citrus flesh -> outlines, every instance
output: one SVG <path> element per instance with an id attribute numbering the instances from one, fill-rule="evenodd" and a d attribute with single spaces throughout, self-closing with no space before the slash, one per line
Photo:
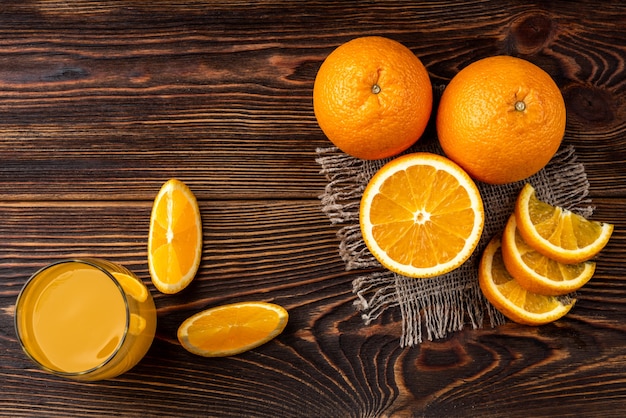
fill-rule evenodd
<path id="1" fill-rule="evenodd" d="M 515 214 L 518 228 L 521 236 L 532 248 L 544 255 L 562 263 L 570 264 L 584 262 L 596 256 L 608 243 L 614 228 L 612 224 L 604 223 L 588 220 L 581 216 L 570 211 L 557 206 L 553 206 L 538 199 L 534 189 L 528 182 L 522 189 L 516 201 Z"/>
<path id="2" fill-rule="evenodd" d="M 179 180 L 171 179 L 162 186 L 154 201 L 150 221 L 150 227 L 148 241 L 148 264 L 152 281 L 156 288 L 163 293 L 172 294 L 181 291 L 191 283 L 199 267 L 202 247 L 202 226 L 199 207 L 196 199 L 189 187 Z"/>
<path id="3" fill-rule="evenodd" d="M 423 64 L 407 47 L 396 41 L 378 36 L 369 36 L 354 39 L 341 45 L 328 55 L 320 67 L 316 76 L 313 89 L 314 112 L 320 128 L 331 142 L 344 152 L 360 159 L 379 159 L 395 155 L 405 150 L 417 141 L 424 132 L 432 110 L 432 86 L 427 72 Z"/>
<path id="4" fill-rule="evenodd" d="M 288 321 L 288 312 L 282 307 L 275 304 L 263 302 L 241 302 L 216 307 L 206 310 L 194 315 L 183 322 L 178 330 L 177 337 L 182 346 L 189 352 L 206 357 L 219 357 L 235 355 L 257 347 L 273 339 L 283 331 Z"/>
<path id="5" fill-rule="evenodd" d="M 522 180 L 536 173 L 547 164 L 558 150 L 565 132 L 566 118 L 565 102 L 559 89 L 549 74 L 539 67 L 525 60 L 509 56 L 494 56 L 475 61 L 457 73 L 444 90 L 437 112 L 436 124 L 439 141 L 446 155 L 466 170 L 472 178 L 489 184 L 502 184 Z"/>
<path id="6" fill-rule="evenodd" d="M 522 287 L 506 270 L 502 256 L 500 237 L 494 237 L 485 249 L 479 265 L 479 285 L 484 295 L 491 304 L 512 321 L 522 324 L 531 325 L 542 325 L 556 320 L 566 315 L 575 303 L 573 299 L 562 300 L 554 296 L 540 294 L 529 291 Z"/>
<path id="7" fill-rule="evenodd" d="M 522 287 L 532 292 L 548 295 L 564 295 L 576 291 L 589 281 L 595 272 L 595 263 L 589 261 L 575 264 L 568 264 L 560 263 L 536 251 L 525 242 L 519 233 L 514 214 L 508 221 L 503 234 L 502 243 L 502 256 L 506 268 Z"/>
<path id="8" fill-rule="evenodd" d="M 360 210 L 360 226 L 364 241 L 373 255 L 383 266 L 392 271 L 410 277 L 425 278 L 444 274 L 458 267 L 470 257 L 479 242 L 484 224 L 484 211 L 481 196 L 475 184 L 462 169 L 445 157 L 429 153 L 414 153 L 399 157 L 386 164 L 372 177 L 362 196 Z"/>

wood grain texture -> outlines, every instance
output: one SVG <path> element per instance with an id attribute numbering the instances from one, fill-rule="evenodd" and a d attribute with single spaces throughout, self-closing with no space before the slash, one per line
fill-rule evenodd
<path id="1" fill-rule="evenodd" d="M 597 2 L 439 1 L 422 2 L 168 1 L 6 0 L 0 7 L 0 344 L 0 416 L 245 416 L 266 417 L 619 416 L 626 402 L 626 348 L 624 255 L 626 251 L 626 35 L 626 7 L 619 1 Z M 404 43 L 424 61 L 434 86 L 444 86 L 461 68 L 482 57 L 499 54 L 517 55 L 543 67 L 563 91 L 568 113 L 565 142 L 574 145 L 588 175 L 596 219 L 616 224 L 613 238 L 597 260 L 597 275 L 579 292 L 575 308 L 559 322 L 538 328 L 509 324 L 498 328 L 468 329 L 411 349 L 399 347 L 400 313 L 392 308 L 367 327 L 353 306 L 352 280 L 364 272 L 346 272 L 338 253 L 337 230 L 321 211 L 318 197 L 326 183 L 315 160 L 315 148 L 330 145 L 316 123 L 312 107 L 312 83 L 324 57 L 342 42 L 363 35 L 384 35 Z M 149 286 L 158 307 L 157 338 L 145 359 L 133 370 L 114 380 L 90 384 L 62 380 L 36 369 L 20 350 L 13 327 L 15 298 L 28 276 L 52 260 L 78 256 L 101 256 L 128 266 Z M 172 297 L 157 293 L 148 278 L 146 243 L 151 202 L 162 183 L 173 176 L 185 181 L 198 196 L 204 227 L 203 259 L 197 278 L 188 289 Z M 285 332 L 266 345 L 230 359 L 204 359 L 189 354 L 176 342 L 176 328 L 188 316 L 207 307 L 242 300 L 265 300 L 285 305 L 291 316 Z"/>
<path id="2" fill-rule="evenodd" d="M 309 4 L 305 10 L 299 3 L 173 3 L 118 2 L 106 6 L 96 2 L 49 2 L 8 2 L 1 15 L 0 42 L 0 154 L 6 162 L 0 170 L 0 180 L 12 188 L 0 190 L 2 199 L 80 198 L 149 199 L 160 182 L 174 175 L 197 185 L 200 195 L 213 198 L 246 197 L 315 197 L 323 186 L 312 154 L 316 147 L 328 145 L 313 116 L 311 91 L 315 73 L 324 57 L 337 45 L 359 35 L 382 34 L 404 42 L 423 60 L 435 84 L 446 84 L 457 71 L 480 57 L 504 53 L 524 57 L 542 66 L 555 78 L 568 102 L 568 131 L 565 139 L 595 157 L 587 162 L 590 174 L 602 174 L 611 181 L 594 185 L 594 193 L 615 194 L 626 183 L 617 163 L 626 161 L 624 140 L 626 105 L 620 100 L 626 87 L 622 69 L 626 37 L 615 28 L 626 22 L 626 16 L 619 4 L 607 4 L 600 10 L 591 3 L 581 2 L 575 7 L 557 1 L 547 8 L 510 2 L 467 2 L 451 7 L 445 2 L 411 5 L 386 4 L 370 7 L 327 2 Z M 96 188 L 91 181 L 95 175 L 102 183 Z"/>

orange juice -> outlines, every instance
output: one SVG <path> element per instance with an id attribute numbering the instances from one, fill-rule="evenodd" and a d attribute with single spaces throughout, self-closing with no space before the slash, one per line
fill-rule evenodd
<path id="1" fill-rule="evenodd" d="M 98 259 L 68 260 L 53 264 L 37 272 L 22 289 L 16 304 L 16 331 L 25 352 L 41 367 L 56 374 L 81 380 L 100 380 L 114 377 L 132 368 L 147 352 L 152 342 L 156 327 L 156 312 L 153 300 L 148 290 L 139 279 L 123 267 Z"/>

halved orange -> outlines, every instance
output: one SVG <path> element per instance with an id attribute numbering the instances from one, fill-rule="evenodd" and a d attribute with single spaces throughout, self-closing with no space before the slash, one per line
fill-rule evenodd
<path id="1" fill-rule="evenodd" d="M 177 293 L 189 285 L 198 270 L 201 259 L 202 241 L 202 226 L 199 207 L 196 198 L 187 185 L 177 179 L 171 179 L 163 185 L 155 199 L 151 215 L 148 242 L 148 263 L 152 282 L 159 291 L 169 294 Z"/>
<path id="2" fill-rule="evenodd" d="M 467 260 L 476 248 L 482 233 L 484 222 L 484 209 L 480 194 L 474 182 L 460 167 L 445 157 L 429 153 L 412 153 L 395 159 L 385 165 L 372 177 L 363 194 L 360 209 L 360 225 L 364 242 L 377 260 L 389 270 L 409 277 L 426 278 L 444 274 L 458 267 Z"/>
<path id="3" fill-rule="evenodd" d="M 479 285 L 484 295 L 491 304 L 508 318 L 517 323 L 531 325 L 542 325 L 556 320 L 567 314 L 576 301 L 572 299 L 561 299 L 557 297 L 530 292 L 523 288 L 506 270 L 502 256 L 500 237 L 494 237 L 484 251 L 479 267 Z"/>
<path id="4" fill-rule="evenodd" d="M 524 240 L 533 248 L 544 255 L 562 263 L 578 263 L 589 260 L 599 253 L 606 245 L 613 231 L 613 225 L 589 220 L 568 210 L 548 204 L 539 200 L 532 185 L 527 183 L 521 191 L 516 202 L 515 214 L 519 231 Z"/>
<path id="5" fill-rule="evenodd" d="M 560 263 L 536 251 L 525 242 L 519 233 L 517 226 L 515 214 L 508 221 L 503 234 L 502 243 L 502 256 L 506 268 L 522 287 L 532 292 L 548 295 L 564 295 L 576 291 L 589 281 L 595 272 L 595 263 L 590 261 L 573 264 Z"/>
<path id="6" fill-rule="evenodd" d="M 257 347 L 273 339 L 283 331 L 288 321 L 288 312 L 282 307 L 275 304 L 263 302 L 240 302 L 215 307 L 198 313 L 185 320 L 178 329 L 177 337 L 182 346 L 191 353 L 206 357 L 220 357 L 238 354 Z"/>

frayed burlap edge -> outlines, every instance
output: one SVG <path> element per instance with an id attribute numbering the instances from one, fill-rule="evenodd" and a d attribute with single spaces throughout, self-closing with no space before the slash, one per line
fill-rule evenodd
<path id="1" fill-rule="evenodd" d="M 322 209 L 332 224 L 341 226 L 337 234 L 339 241 L 339 253 L 345 264 L 347 270 L 364 269 L 377 269 L 353 280 L 353 291 L 356 296 L 355 304 L 367 326 L 389 308 L 399 309 L 402 317 L 402 327 L 401 346 L 412 346 L 423 341 L 424 335 L 429 340 L 444 338 L 451 332 L 462 330 L 468 324 L 474 329 L 484 326 L 486 317 L 491 328 L 504 323 L 505 319 L 483 296 L 478 284 L 477 269 L 480 254 L 490 239 L 500 233 L 513 210 L 515 199 L 525 182 L 530 182 L 536 189 L 539 198 L 552 204 L 565 207 L 584 216 L 590 216 L 593 210 L 588 197 L 589 184 L 583 165 L 577 161 L 573 145 L 565 145 L 557 153 L 550 163 L 541 171 L 525 181 L 503 185 L 478 184 L 485 206 L 485 227 L 478 248 L 469 260 L 453 272 L 431 279 L 414 279 L 401 276 L 384 269 L 372 255 L 364 244 L 359 227 L 359 209 L 362 193 L 372 175 L 390 159 L 371 161 L 360 160 L 347 155 L 334 147 L 317 149 L 317 160 L 328 183 L 321 197 Z M 443 154 L 437 142 L 420 141 L 407 152 L 425 151 Z"/>

